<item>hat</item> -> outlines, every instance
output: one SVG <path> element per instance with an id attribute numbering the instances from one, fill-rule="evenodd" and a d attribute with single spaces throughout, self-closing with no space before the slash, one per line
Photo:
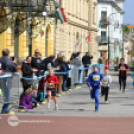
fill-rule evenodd
<path id="1" fill-rule="evenodd" d="M 58 58 L 63 56 L 62 53 L 58 53 L 57 55 L 57 59 Z"/>
<path id="2" fill-rule="evenodd" d="M 100 68 L 98 64 L 94 64 L 93 67 L 97 68 L 99 71 L 99 67 Z"/>

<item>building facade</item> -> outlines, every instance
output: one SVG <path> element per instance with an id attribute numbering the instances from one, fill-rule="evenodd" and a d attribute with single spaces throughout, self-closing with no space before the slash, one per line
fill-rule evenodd
<path id="1" fill-rule="evenodd" d="M 108 36 L 109 38 L 109 57 L 111 64 L 113 60 L 113 59 L 117 57 L 119 57 L 119 59 L 122 55 L 122 47 L 123 39 L 122 41 L 123 31 L 122 27 L 123 19 L 123 4 L 124 0 L 98 0 L 98 19 L 98 23 L 97 23 L 99 31 L 98 34 L 98 57 L 103 57 L 105 60 L 108 59 Z"/>
<path id="2" fill-rule="evenodd" d="M 7 15 L 9 10 L 8 7 L 0 7 L 0 36 L 1 44 L 0 51 L 5 48 L 8 48 L 11 52 L 11 56 L 15 57 L 16 58 L 24 58 L 29 55 L 29 51 L 32 51 L 31 55 L 35 55 L 34 54 L 35 49 L 39 49 L 42 55 L 42 57 L 46 57 L 52 54 L 56 55 L 60 52 L 64 54 L 67 59 L 69 59 L 72 53 L 77 52 L 81 52 L 82 57 L 86 52 L 90 51 L 90 55 L 91 55 L 95 56 L 92 62 L 96 62 L 98 57 L 97 58 L 97 53 L 98 47 L 96 39 L 97 33 L 97 0 L 57 0 L 59 7 L 63 7 L 67 19 L 67 23 L 61 24 L 59 19 L 57 22 L 57 26 L 55 18 L 46 16 L 44 22 L 44 17 L 32 17 L 31 21 L 29 25 L 32 25 L 32 30 L 30 31 L 26 24 L 25 20 L 25 16 L 23 10 L 23 8 L 19 8 L 20 12 L 18 12 L 16 8 L 18 3 L 22 3 L 22 4 L 25 8 L 24 12 L 26 9 L 27 11 L 28 3 L 23 4 L 23 0 L 17 0 L 19 1 L 14 1 L 13 5 L 14 5 L 13 9 L 14 9 L 12 20 L 12 25 L 9 26 L 4 30 L 1 28 L 5 25 L 1 24 L 2 20 Z M 38 10 L 36 11 L 41 10 L 38 8 L 42 8 L 42 4 L 37 0 L 29 0 L 32 1 L 35 5 L 39 4 L 39 6 L 37 6 Z M 87 38 L 89 34 L 90 32 L 90 38 L 91 38 L 90 42 L 87 42 L 86 38 Z M 31 35 L 31 40 L 29 40 L 29 33 L 33 33 Z M 39 27 L 39 24 L 41 20 L 43 24 Z M 2 0 L 1 2 L 2 4 L 7 0 Z M 19 28 L 19 32 L 17 31 Z M 8 18 L 7 21 L 9 20 Z M 30 46 L 31 43 L 31 48 Z M 1 57 L 1 52 L 0 55 Z"/>
<path id="3" fill-rule="evenodd" d="M 24 0 L 20 0 L 14 1 L 12 0 L 12 4 L 11 7 L 9 3 L 7 3 L 11 1 L 2 0 L 1 2 L 0 0 L 0 39 L 1 41 L 0 54 L 1 57 L 1 51 L 6 48 L 10 49 L 11 55 L 12 57 L 19 58 L 23 58 L 23 59 L 29 55 L 34 55 L 34 53 L 35 49 L 39 49 L 43 57 L 46 57 L 54 53 L 54 44 L 55 36 L 54 38 L 55 26 L 55 19 L 54 17 L 46 16 L 44 21 L 43 11 L 44 9 L 43 1 L 33 0 L 28 0 L 30 1 Z M 36 8 L 32 7 L 31 12 L 33 16 L 29 17 L 29 10 L 30 6 L 29 7 L 30 2 L 36 6 Z M 10 8 L 12 9 L 10 14 L 11 18 L 9 18 L 9 14 Z M 51 3 L 54 8 L 54 0 Z M 48 7 L 49 9 L 49 3 L 47 3 Z M 54 13 L 56 9 L 52 8 L 54 9 Z M 30 31 L 30 27 L 31 25 L 31 29 Z M 30 38 L 29 34 L 31 34 Z"/>
<path id="4" fill-rule="evenodd" d="M 81 55 L 84 55 L 86 51 L 87 52 L 89 51 L 91 56 L 92 54 L 94 57 L 93 62 L 97 60 L 97 43 L 95 42 L 95 38 L 97 34 L 97 30 L 96 26 L 97 20 L 96 14 L 97 16 L 97 0 L 58 0 L 59 6 L 63 7 L 64 9 L 67 20 L 67 23 L 63 24 L 58 24 L 56 32 L 56 54 L 60 52 L 64 54 L 65 55 L 67 59 L 69 59 L 72 53 L 75 52 L 81 52 Z M 91 41 L 88 43 L 86 40 L 89 34 L 89 30 L 90 31 Z"/>

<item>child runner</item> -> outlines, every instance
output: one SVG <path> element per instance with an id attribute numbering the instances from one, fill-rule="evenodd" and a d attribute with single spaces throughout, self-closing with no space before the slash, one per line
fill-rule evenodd
<path id="1" fill-rule="evenodd" d="M 53 97 L 55 104 L 55 110 L 58 111 L 58 108 L 56 94 L 56 85 L 60 83 L 59 82 L 57 78 L 54 74 L 54 70 L 52 69 L 53 68 L 49 69 L 49 74 L 46 78 L 45 80 L 44 78 L 44 85 L 47 81 L 47 92 L 48 96 L 47 105 L 47 109 L 51 108 L 50 107 L 50 105 L 51 95 Z"/>
<path id="2" fill-rule="evenodd" d="M 126 83 L 127 75 L 127 71 L 129 71 L 127 64 L 125 64 L 125 59 L 123 58 L 121 58 L 120 62 L 121 62 L 118 67 L 119 75 L 119 79 L 120 89 L 120 91 L 122 87 L 121 86 L 121 82 L 123 82 L 123 93 L 125 93 Z"/>
<path id="3" fill-rule="evenodd" d="M 95 99 L 95 112 L 99 111 L 99 97 L 100 87 L 102 84 L 102 78 L 103 78 L 101 73 L 99 71 L 99 65 L 98 64 L 94 64 L 93 67 L 94 71 L 90 74 L 87 80 L 87 84 L 89 88 L 91 97 L 93 99 Z"/>
<path id="4" fill-rule="evenodd" d="M 106 67 L 105 70 L 105 75 L 103 77 L 101 91 L 101 96 L 105 95 L 105 103 L 108 103 L 108 99 L 109 87 L 109 83 L 112 83 L 112 79 L 111 76 L 108 75 L 109 71 L 109 68 L 108 70 L 109 67 Z"/>

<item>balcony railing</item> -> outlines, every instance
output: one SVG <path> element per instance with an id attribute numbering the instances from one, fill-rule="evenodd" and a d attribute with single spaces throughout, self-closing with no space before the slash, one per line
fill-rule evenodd
<path id="1" fill-rule="evenodd" d="M 102 17 L 100 21 L 100 25 L 109 25 L 109 22 L 106 17 Z"/>
<path id="2" fill-rule="evenodd" d="M 108 37 L 104 36 L 102 36 L 101 39 L 100 44 L 107 44 L 108 42 Z"/>

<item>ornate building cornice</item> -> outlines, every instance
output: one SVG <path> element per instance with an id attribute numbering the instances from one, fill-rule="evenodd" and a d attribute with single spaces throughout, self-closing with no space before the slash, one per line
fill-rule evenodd
<path id="1" fill-rule="evenodd" d="M 89 30 L 89 27 L 76 22 L 69 19 L 67 19 L 68 24 L 69 24 L 80 27 L 86 30 Z"/>

